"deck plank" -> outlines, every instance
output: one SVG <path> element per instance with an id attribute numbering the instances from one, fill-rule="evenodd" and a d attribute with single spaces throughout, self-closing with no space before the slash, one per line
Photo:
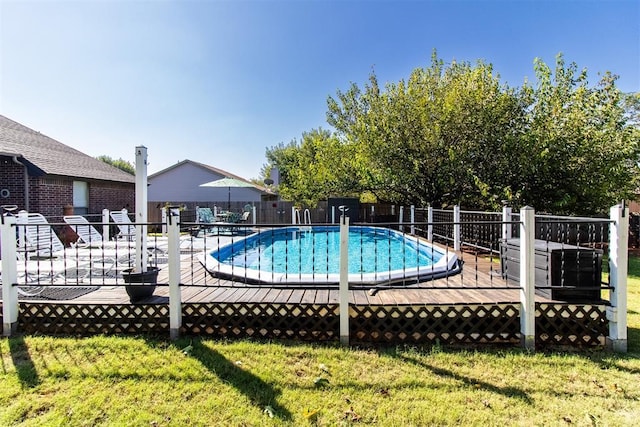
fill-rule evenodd
<path id="1" fill-rule="evenodd" d="M 428 281 L 404 287 L 390 288 L 381 287 L 372 292 L 367 289 L 350 290 L 350 302 L 360 305 L 378 305 L 488 303 L 519 303 L 519 292 L 513 281 L 507 282 L 501 277 L 498 264 L 487 259 L 465 256 L 466 263 L 461 274 Z M 312 284 L 307 287 L 296 287 L 275 289 L 264 286 L 256 286 L 235 283 L 231 280 L 214 277 L 206 271 L 196 257 L 187 256 L 181 259 L 180 283 L 183 302 L 243 302 L 301 304 L 337 304 L 339 295 L 337 288 L 327 289 L 314 289 Z M 99 304 L 128 304 L 129 300 L 122 282 L 112 286 L 105 283 L 116 283 L 115 278 L 92 278 L 90 282 L 80 286 L 90 286 L 94 282 L 100 285 L 97 290 L 70 300 L 74 303 Z M 156 288 L 153 299 L 149 303 L 168 300 L 169 286 L 163 285 Z M 164 284 L 168 282 L 168 270 L 165 266 L 159 271 L 159 283 Z M 550 299 L 536 295 L 536 301 L 548 303 L 555 302 Z M 479 286 L 495 289 L 475 289 Z"/>

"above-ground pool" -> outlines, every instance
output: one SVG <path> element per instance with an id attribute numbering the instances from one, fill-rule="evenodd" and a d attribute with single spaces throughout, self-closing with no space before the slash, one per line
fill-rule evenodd
<path id="1" fill-rule="evenodd" d="M 216 276 L 254 283 L 305 284 L 339 283 L 339 259 L 340 235 L 338 226 L 308 226 L 268 229 L 233 241 L 203 255 L 201 261 L 207 270 Z M 454 252 L 441 249 L 422 240 L 391 229 L 378 227 L 352 226 L 349 230 L 349 270 L 348 279 L 350 284 L 377 284 L 397 282 L 416 282 L 455 274 L 460 271 L 460 265 Z"/>

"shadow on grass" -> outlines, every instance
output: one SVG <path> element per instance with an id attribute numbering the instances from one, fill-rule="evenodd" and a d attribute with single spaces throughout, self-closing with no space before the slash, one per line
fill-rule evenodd
<path id="1" fill-rule="evenodd" d="M 525 391 L 514 387 L 501 387 L 482 381 L 456 373 L 450 370 L 433 366 L 409 356 L 397 354 L 393 357 L 395 357 L 405 362 L 413 364 L 430 371 L 439 376 L 454 379 L 461 382 L 467 386 L 481 389 L 507 397 L 519 399 L 528 404 L 533 404 L 532 400 Z"/>
<path id="2" fill-rule="evenodd" d="M 262 410 L 270 412 L 270 415 L 289 422 L 293 418 L 289 410 L 277 403 L 277 397 L 281 392 L 255 375 L 241 368 L 218 352 L 202 344 L 200 340 L 193 340 L 190 345 L 191 348 L 185 352 L 187 355 L 199 361 L 204 367 L 217 376 L 224 382 L 232 386 L 241 393 L 248 397 L 251 403 Z M 186 341 L 181 340 L 173 344 L 182 350 L 185 349 Z"/>
<path id="3" fill-rule="evenodd" d="M 23 388 L 33 388 L 39 385 L 41 381 L 30 355 L 28 347 L 22 336 L 18 336 L 7 339 L 11 356 L 18 378 L 21 383 Z"/>

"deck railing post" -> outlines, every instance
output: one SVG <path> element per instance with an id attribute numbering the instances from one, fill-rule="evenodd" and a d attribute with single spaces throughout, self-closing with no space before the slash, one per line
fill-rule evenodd
<path id="1" fill-rule="evenodd" d="M 163 225 L 162 226 L 162 235 L 163 237 L 167 237 L 168 230 L 167 229 L 167 209 L 168 208 L 165 207 L 161 208 L 161 221 Z M 196 215 L 196 222 L 199 222 L 197 216 L 198 208 L 197 205 L 195 209 Z"/>
<path id="2" fill-rule="evenodd" d="M 502 212 L 502 239 L 505 240 L 512 238 L 512 227 L 510 223 L 512 219 L 512 208 L 506 205 L 503 205 Z"/>
<path id="3" fill-rule="evenodd" d="M 109 209 L 103 209 L 102 212 L 102 218 L 103 240 L 105 241 L 109 241 L 110 239 L 110 213 Z"/>
<path id="4" fill-rule="evenodd" d="M 170 333 L 170 339 L 178 339 L 182 321 L 181 295 L 180 288 L 180 229 L 180 217 L 179 208 L 170 208 L 168 213 L 166 222 L 168 238 L 168 268 L 169 290 Z"/>
<path id="5" fill-rule="evenodd" d="M 17 286 L 13 286 L 17 283 L 17 263 L 15 217 L 11 216 L 0 216 L 0 254 L 2 269 L 1 277 L 2 279 L 2 296 L 3 318 L 3 336 L 10 336 L 17 332 L 18 318 L 18 293 Z"/>
<path id="6" fill-rule="evenodd" d="M 535 263 L 535 211 L 532 207 L 526 206 L 521 209 L 520 214 L 520 270 L 519 274 L 520 280 L 520 325 L 521 343 L 524 348 L 530 350 L 535 350 Z"/>
<path id="7" fill-rule="evenodd" d="M 427 216 L 428 225 L 427 230 L 427 238 L 429 241 L 433 241 L 433 208 L 430 204 L 428 207 Z"/>
<path id="8" fill-rule="evenodd" d="M 410 220 L 411 224 L 412 224 L 410 228 L 411 232 L 411 235 L 415 235 L 415 207 L 416 206 L 412 205 L 410 207 Z"/>
<path id="9" fill-rule="evenodd" d="M 454 235 L 453 237 L 454 241 L 454 251 L 459 251 L 461 248 L 461 234 L 460 217 L 461 219 L 460 212 L 460 205 L 455 205 L 453 209 Z"/>
<path id="10" fill-rule="evenodd" d="M 628 262 L 628 238 L 629 212 L 624 203 L 610 208 L 610 218 L 613 222 L 610 227 L 609 266 L 610 296 L 610 305 L 607 309 L 607 318 L 609 322 L 609 335 L 607 339 L 607 345 L 615 352 L 627 352 L 627 284 Z"/>
<path id="11" fill-rule="evenodd" d="M 340 343 L 345 346 L 349 346 L 349 294 L 348 271 L 348 257 L 349 235 L 349 217 L 343 212 L 340 218 L 340 266 L 339 299 L 339 325 Z"/>
<path id="12" fill-rule="evenodd" d="M 135 149 L 135 204 L 136 208 L 135 217 L 136 234 L 135 269 L 143 272 L 147 272 L 147 262 L 146 258 L 147 246 L 147 211 L 148 207 L 147 200 L 147 194 L 148 190 L 147 181 L 147 148 L 143 146 L 137 146 Z"/>
<path id="13" fill-rule="evenodd" d="M 26 228 L 25 226 L 28 222 L 28 212 L 25 210 L 21 210 L 17 213 L 16 218 L 17 223 L 22 225 L 17 227 L 19 232 L 17 233 L 18 239 L 18 247 L 23 249 L 28 246 L 26 234 Z M 25 252 L 25 256 L 29 253 Z"/>

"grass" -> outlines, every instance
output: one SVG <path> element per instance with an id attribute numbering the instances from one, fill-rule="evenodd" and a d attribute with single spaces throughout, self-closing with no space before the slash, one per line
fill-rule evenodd
<path id="1" fill-rule="evenodd" d="M 175 342 L 144 337 L 110 337 L 72 338 L 24 336 L 0 340 L 0 425 L 83 425 L 169 426 L 208 425 L 254 426 L 347 425 L 374 424 L 386 426 L 461 425 L 543 425 L 612 426 L 637 425 L 640 411 L 640 258 L 632 257 L 629 266 L 629 353 L 614 354 L 604 350 L 529 353 L 519 349 L 462 350 L 435 348 L 344 349 L 338 346 L 289 343 L 259 343 L 247 341 L 219 341 L 207 339 L 182 339 Z"/>

